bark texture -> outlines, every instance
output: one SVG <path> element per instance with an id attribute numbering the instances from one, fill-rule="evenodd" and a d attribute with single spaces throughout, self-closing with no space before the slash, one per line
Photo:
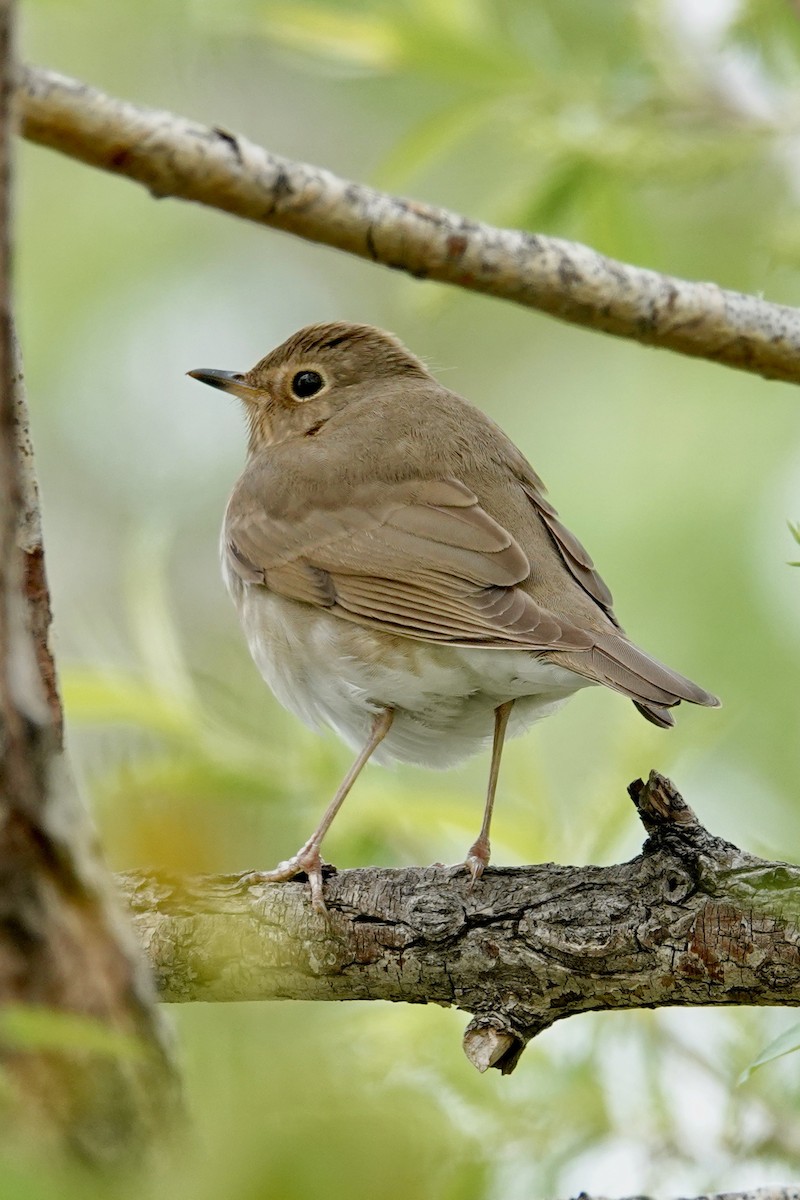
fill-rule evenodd
<path id="1" fill-rule="evenodd" d="M 46 572 L 39 492 L 30 428 L 21 352 L 12 327 L 12 394 L 14 427 L 12 444 L 16 442 L 16 454 L 19 482 L 19 509 L 16 522 L 16 543 L 22 554 L 22 589 L 40 677 L 50 712 L 50 718 L 60 747 L 63 734 L 63 712 L 50 636 L 52 613 Z"/>
<path id="2" fill-rule="evenodd" d="M 800 382 L 800 311 L 721 288 L 712 283 L 682 280 L 613 260 L 581 244 L 547 236 L 491 227 L 445 209 L 390 195 L 334 175 L 325 169 L 280 157 L 224 129 L 205 126 L 176 115 L 126 103 L 78 81 L 41 68 L 27 67 L 20 74 L 19 101 L 23 136 L 90 164 L 144 184 L 156 198 L 171 196 L 200 203 L 352 253 L 419 278 L 437 280 L 509 300 L 589 328 L 757 373 L 768 379 Z"/>
<path id="3" fill-rule="evenodd" d="M 747 1191 L 709 1194 L 693 1198 L 691 1200 L 800 1200 L 800 1188 L 789 1185 L 784 1187 L 780 1186 L 763 1187 Z M 574 1200 L 610 1200 L 606 1197 L 595 1196 L 583 1192 Z M 624 1200 L 656 1200 L 643 1194 L 638 1196 L 624 1198 Z"/>
<path id="4" fill-rule="evenodd" d="M 154 968 L 162 997 L 168 1001 L 295 999 L 318 1000 L 376 999 L 455 1006 L 473 1015 L 464 1037 L 464 1052 L 480 1071 L 495 1067 L 506 1073 L 513 1069 L 527 1041 L 558 1020 L 581 1012 L 675 1005 L 800 1005 L 800 867 L 761 860 L 708 833 L 668 780 L 653 771 L 646 785 L 639 780 L 628 789 L 649 835 L 641 854 L 630 862 L 612 867 L 539 866 L 488 870 L 471 893 L 463 870 L 441 867 L 331 872 L 325 879 L 328 920 L 311 911 L 305 883 L 263 884 L 244 876 L 179 879 L 132 872 L 120 878 L 140 938 Z"/>
<path id="5" fill-rule="evenodd" d="M 106 874 L 99 865 L 88 824 L 61 753 L 61 708 L 48 638 L 50 615 L 37 490 L 20 363 L 14 339 L 11 309 L 10 191 L 9 134 L 13 93 L 12 3 L 0 0 L 0 1064 L 3 1086 L 3 1136 L 20 1135 L 70 1152 L 93 1165 L 114 1166 L 138 1160 L 154 1132 L 174 1116 L 178 1093 L 167 1043 L 147 970 L 111 896 Z M 19 1023 L 20 1011 L 45 1010 L 50 1016 L 33 1042 L 15 1040 L 13 1017 Z M 108 1038 L 106 1050 L 92 1039 L 92 1023 L 127 1040 Z M 76 1046 L 75 1018 L 84 1018 L 85 1044 Z"/>

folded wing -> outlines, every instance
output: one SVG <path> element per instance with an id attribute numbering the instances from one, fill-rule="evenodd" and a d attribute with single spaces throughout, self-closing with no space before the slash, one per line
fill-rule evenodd
<path id="1" fill-rule="evenodd" d="M 225 540 L 229 568 L 246 583 L 257 583 L 284 597 L 325 608 L 344 619 L 417 640 L 450 645 L 525 649 L 546 654 L 550 661 L 629 696 L 646 718 L 661 726 L 673 724 L 668 709 L 682 701 L 715 706 L 717 699 L 632 644 L 619 629 L 611 610 L 611 596 L 582 546 L 561 524 L 541 494 L 527 491 L 548 531 L 565 570 L 564 586 L 581 588 L 597 603 L 598 619 L 590 628 L 542 605 L 521 585 L 531 577 L 528 558 L 512 535 L 482 509 L 474 492 L 455 478 L 361 485 L 341 508 L 311 508 L 292 519 L 270 516 L 256 499 L 249 505 L 243 495 L 226 519 Z"/>
<path id="2" fill-rule="evenodd" d="M 236 504 L 236 515 L 227 517 L 225 534 L 229 568 L 247 582 L 260 581 L 273 592 L 306 603 L 324 606 L 346 619 L 419 640 L 456 645 L 539 649 L 590 649 L 593 637 L 540 605 L 518 585 L 530 576 L 529 560 L 513 537 L 482 509 L 471 489 L 453 479 L 361 486 L 343 507 L 310 509 L 294 520 L 270 517 L 260 505 Z"/>

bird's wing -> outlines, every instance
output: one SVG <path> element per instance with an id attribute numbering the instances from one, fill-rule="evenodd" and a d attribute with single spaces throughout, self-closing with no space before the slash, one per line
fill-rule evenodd
<path id="1" fill-rule="evenodd" d="M 546 498 L 540 480 L 531 472 L 532 478 L 521 479 L 521 486 L 543 523 L 563 563 L 575 580 L 598 605 L 614 624 L 619 626 L 612 609 L 613 599 L 609 589 L 595 568 L 592 558 L 579 540 L 561 522 L 555 509 Z"/>
<path id="2" fill-rule="evenodd" d="M 228 567 L 246 583 L 263 585 L 276 594 L 325 609 L 349 621 L 421 641 L 463 646 L 527 649 L 544 653 L 550 661 L 629 696 L 648 719 L 663 726 L 672 723 L 667 709 L 683 700 L 703 705 L 717 705 L 717 698 L 633 645 L 603 612 L 592 622 L 574 621 L 538 603 L 521 585 L 530 578 L 531 564 L 516 540 L 481 507 L 473 491 L 455 479 L 363 485 L 355 490 L 346 506 L 312 508 L 292 519 L 271 516 L 256 497 L 248 504 L 245 494 L 228 510 L 225 532 Z M 579 543 L 557 522 L 550 532 L 565 563 L 575 562 L 563 581 L 590 593 L 605 613 L 604 587 Z"/>
<path id="3" fill-rule="evenodd" d="M 292 520 L 271 516 L 262 504 L 241 494 L 226 516 L 225 539 L 229 567 L 246 583 L 260 583 L 281 596 L 326 608 L 345 619 L 423 641 L 461 645 L 524 648 L 534 650 L 590 650 L 595 637 L 540 605 L 518 585 L 531 574 L 528 559 L 512 535 L 484 511 L 470 488 L 452 478 L 360 486 L 341 508 L 312 508 Z"/>

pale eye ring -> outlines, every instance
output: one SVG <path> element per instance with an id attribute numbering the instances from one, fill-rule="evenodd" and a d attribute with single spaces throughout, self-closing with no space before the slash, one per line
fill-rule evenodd
<path id="1" fill-rule="evenodd" d="M 298 399 L 305 400 L 314 396 L 324 387 L 325 381 L 317 371 L 311 370 L 304 370 L 297 373 L 291 381 L 292 392 Z"/>

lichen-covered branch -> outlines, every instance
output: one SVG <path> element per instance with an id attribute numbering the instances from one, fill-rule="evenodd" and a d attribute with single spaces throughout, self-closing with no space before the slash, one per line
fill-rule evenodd
<path id="1" fill-rule="evenodd" d="M 238 216 L 343 250 L 421 278 L 437 280 L 520 303 L 582 326 L 754 372 L 770 379 L 800 382 L 800 311 L 703 282 L 687 281 L 613 260 L 583 245 L 548 236 L 491 227 L 454 212 L 385 193 L 339 177 L 322 168 L 282 158 L 226 130 L 198 124 L 168 112 L 149 109 L 114 98 L 86 84 L 45 69 L 28 67 L 19 76 L 19 106 L 23 136 L 95 166 L 143 183 L 157 198 L 171 196 L 205 204 Z"/>
<path id="2" fill-rule="evenodd" d="M 325 877 L 328 920 L 312 911 L 304 883 L 262 884 L 243 876 L 179 879 L 132 872 L 120 878 L 137 930 L 153 966 L 163 998 L 169 1001 L 294 999 L 323 1000 L 376 999 L 455 1006 L 472 1014 L 463 1045 L 469 1058 L 481 1071 L 491 1066 L 510 1072 L 528 1040 L 560 1019 L 582 1012 L 673 1005 L 800 1005 L 800 867 L 761 860 L 708 833 L 669 782 L 654 772 L 646 785 L 638 781 L 629 789 L 649 836 L 641 854 L 629 863 L 608 867 L 539 866 L 488 870 L 472 892 L 464 870 L 438 867 L 341 871 Z"/>

